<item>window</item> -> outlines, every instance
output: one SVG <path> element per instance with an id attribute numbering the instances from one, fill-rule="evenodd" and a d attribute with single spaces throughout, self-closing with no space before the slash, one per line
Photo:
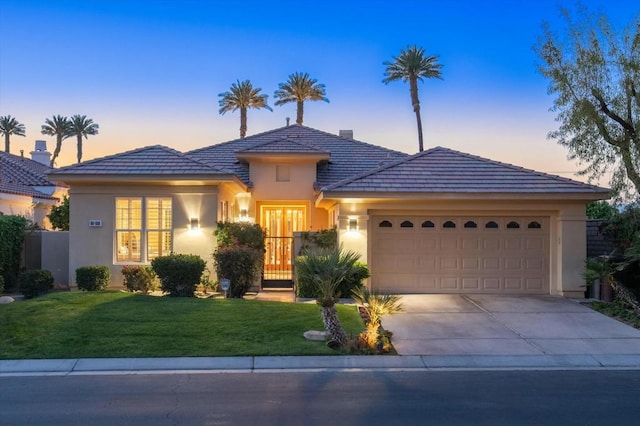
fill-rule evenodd
<path id="1" fill-rule="evenodd" d="M 447 221 L 443 223 L 443 228 L 455 228 L 456 226 L 457 225 L 453 222 L 451 221 Z"/>
<path id="2" fill-rule="evenodd" d="M 169 254 L 172 246 L 172 200 L 168 198 L 116 198 L 116 261 L 121 262 L 140 262 L 149 261 L 157 257 Z M 146 253 L 146 259 L 142 259 L 142 253 Z"/>
<path id="3" fill-rule="evenodd" d="M 432 221 L 426 220 L 428 221 L 424 221 L 421 225 L 422 228 L 434 228 L 434 223 Z"/>
<path id="4" fill-rule="evenodd" d="M 508 228 L 506 229 L 519 229 L 520 227 L 519 223 L 515 222 L 516 221 L 512 221 L 508 223 L 506 227 Z"/>
<path id="5" fill-rule="evenodd" d="M 477 224 L 473 221 L 468 221 L 464 224 L 464 228 L 477 228 Z"/>
<path id="6" fill-rule="evenodd" d="M 413 228 L 414 225 L 413 224 L 411 221 L 406 220 L 402 222 L 400 226 L 402 228 Z"/>
<path id="7" fill-rule="evenodd" d="M 380 228 L 390 228 L 392 227 L 392 223 L 386 220 L 383 220 L 379 225 Z"/>
<path id="8" fill-rule="evenodd" d="M 490 221 L 485 224 L 485 228 L 490 229 L 496 229 L 500 226 L 494 221 Z"/>
<path id="9" fill-rule="evenodd" d="M 539 229 L 541 228 L 541 224 L 540 223 L 536 221 L 533 221 L 529 223 L 528 226 L 529 229 Z"/>
<path id="10" fill-rule="evenodd" d="M 279 182 L 289 182 L 290 180 L 290 166 L 286 165 L 276 165 L 276 181 Z"/>

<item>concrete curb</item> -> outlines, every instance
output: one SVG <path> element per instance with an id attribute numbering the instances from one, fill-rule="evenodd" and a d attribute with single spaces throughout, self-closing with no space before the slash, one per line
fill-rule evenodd
<path id="1" fill-rule="evenodd" d="M 373 371 L 378 370 L 419 371 L 461 369 L 477 369 L 481 370 L 502 369 L 604 369 L 609 368 L 640 369 L 640 353 L 630 355 L 516 355 L 512 356 L 470 355 L 374 356 L 276 356 L 254 357 L 192 357 L 170 358 L 94 358 L 72 359 L 22 360 L 0 360 L 0 376 L 21 375 L 47 375 L 98 374 L 102 373 L 139 374 L 155 372 L 261 372 L 351 370 Z"/>

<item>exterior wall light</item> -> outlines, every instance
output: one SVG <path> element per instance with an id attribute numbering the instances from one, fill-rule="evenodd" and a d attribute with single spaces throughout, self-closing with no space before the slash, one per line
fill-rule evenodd
<path id="1" fill-rule="evenodd" d="M 197 218 L 191 218 L 190 221 L 189 225 L 189 229 L 193 231 L 201 229 L 200 228 L 199 219 Z"/>
<path id="2" fill-rule="evenodd" d="M 240 212 L 240 220 L 245 221 L 248 219 L 248 210 L 246 209 L 241 209 Z"/>
<path id="3" fill-rule="evenodd" d="M 353 218 L 348 220 L 348 225 L 347 230 L 350 232 L 356 232 L 358 229 L 358 223 L 357 219 Z"/>

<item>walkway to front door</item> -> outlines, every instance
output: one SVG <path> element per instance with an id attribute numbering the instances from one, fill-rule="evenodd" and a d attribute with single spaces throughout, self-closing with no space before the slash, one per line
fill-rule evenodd
<path id="1" fill-rule="evenodd" d="M 265 257 L 263 277 L 263 287 L 292 287 L 293 233 L 305 230 L 306 224 L 306 205 L 261 205 L 260 210 L 260 224 L 266 229 L 267 235 L 265 247 Z"/>

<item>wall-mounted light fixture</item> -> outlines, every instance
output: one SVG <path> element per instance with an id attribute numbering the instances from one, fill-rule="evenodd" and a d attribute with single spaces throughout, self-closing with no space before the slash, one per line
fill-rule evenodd
<path id="1" fill-rule="evenodd" d="M 240 212 L 240 220 L 242 220 L 244 221 L 248 219 L 248 210 L 246 209 L 241 209 Z"/>
<path id="2" fill-rule="evenodd" d="M 348 225 L 347 230 L 350 232 L 356 232 L 358 229 L 358 223 L 357 219 L 353 218 L 350 218 L 348 221 Z"/>
<path id="3" fill-rule="evenodd" d="M 199 220 L 198 218 L 191 218 L 190 221 L 189 225 L 189 229 L 193 231 L 200 229 Z"/>

